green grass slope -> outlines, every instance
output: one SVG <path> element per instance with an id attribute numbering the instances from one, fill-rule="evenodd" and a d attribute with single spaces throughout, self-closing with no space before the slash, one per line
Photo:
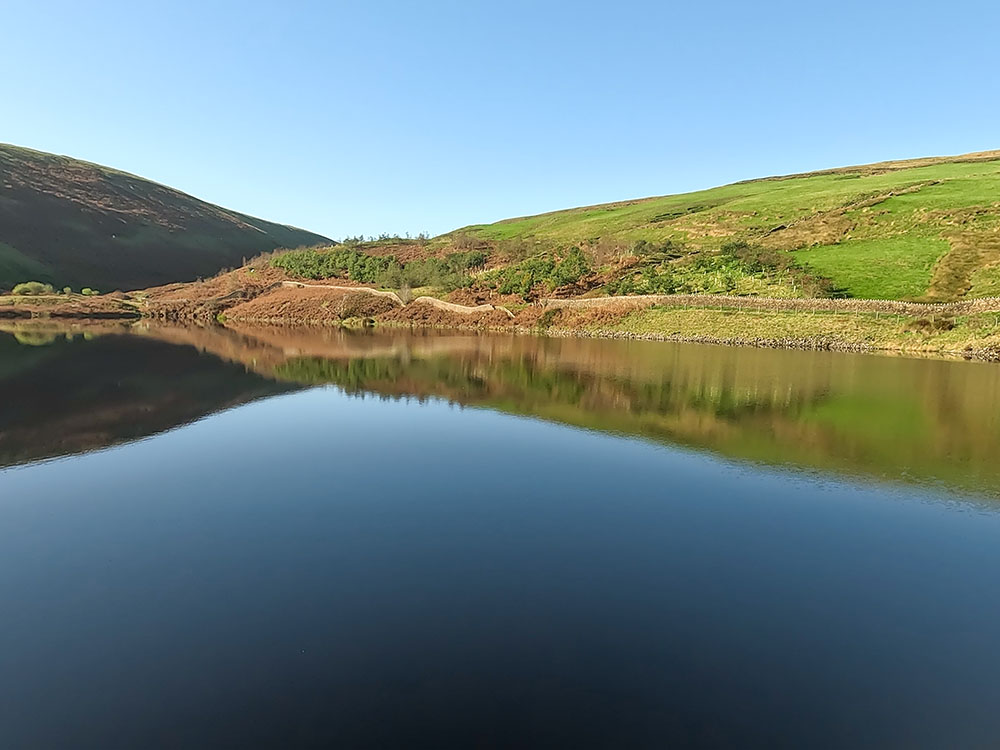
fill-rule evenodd
<path id="1" fill-rule="evenodd" d="M 742 293 L 793 296 L 815 293 L 795 282 L 808 276 L 826 279 L 828 291 L 850 297 L 942 301 L 996 295 L 1000 289 L 1000 150 L 967 155 L 885 163 L 743 182 L 698 192 L 579 208 L 463 228 L 432 241 L 430 246 L 485 247 L 494 255 L 493 263 L 515 261 L 549 253 L 559 254 L 579 245 L 599 270 L 629 291 L 647 291 L 644 280 L 670 278 L 669 288 L 681 291 Z M 737 241 L 758 248 L 758 255 L 738 254 L 718 252 Z"/>
<path id="2" fill-rule="evenodd" d="M 106 291 L 134 289 L 211 275 L 225 267 L 238 266 L 243 259 L 278 248 L 331 243 L 327 238 L 295 228 L 268 222 L 212 205 L 178 191 L 123 172 L 69 158 L 0 143 L 0 290 L 30 279 L 78 288 L 88 286 Z"/>

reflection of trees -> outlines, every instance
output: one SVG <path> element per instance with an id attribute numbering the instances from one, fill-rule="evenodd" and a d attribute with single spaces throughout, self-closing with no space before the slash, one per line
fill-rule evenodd
<path id="1" fill-rule="evenodd" d="M 292 356 L 273 369 L 273 376 L 302 384 L 333 383 L 352 393 L 376 393 L 386 397 L 438 397 L 466 405 L 480 405 L 593 429 L 633 435 L 715 451 L 733 457 L 777 464 L 826 469 L 890 479 L 941 480 L 955 485 L 994 491 L 1000 479 L 993 457 L 1000 446 L 1000 432 L 986 411 L 958 408 L 958 401 L 984 372 L 969 364 L 868 358 L 853 360 L 864 370 L 887 368 L 886 379 L 862 377 L 856 372 L 828 372 L 826 377 L 797 377 L 792 371 L 784 381 L 700 370 L 701 377 L 684 367 L 662 373 L 654 380 L 556 366 L 552 360 L 523 354 L 498 359 L 493 352 L 489 358 L 473 352 L 404 359 L 393 357 L 343 360 Z M 924 379 L 941 384 L 941 368 L 951 369 L 952 388 L 942 395 L 956 408 L 940 410 L 935 390 L 920 386 Z M 896 383 L 899 367 L 906 371 L 926 371 L 912 389 L 900 384 L 886 392 L 881 383 Z M 979 387 L 987 387 L 993 380 L 987 377 Z M 979 394 L 986 401 L 991 393 Z"/>
<path id="2" fill-rule="evenodd" d="M 999 493 L 1000 466 L 1000 368 L 988 364 L 638 342 L 505 336 L 441 335 L 404 331 L 354 332 L 326 329 L 153 328 L 136 337 L 107 337 L 91 343 L 58 341 L 47 347 L 25 347 L 0 334 L 0 381 L 9 396 L 0 409 L 0 460 L 10 463 L 16 434 L 36 456 L 85 449 L 153 432 L 250 398 L 300 386 L 332 383 L 351 393 L 377 394 L 386 398 L 438 398 L 561 423 L 711 451 L 737 459 L 906 481 L 940 480 L 950 485 Z M 12 422 L 11 403 L 33 404 L 29 421 Z M 71 436 L 56 450 L 51 435 Z M 149 406 L 149 417 L 128 411 Z M 85 442 L 82 427 L 95 427 Z M 116 394 L 111 383 L 127 384 Z"/>

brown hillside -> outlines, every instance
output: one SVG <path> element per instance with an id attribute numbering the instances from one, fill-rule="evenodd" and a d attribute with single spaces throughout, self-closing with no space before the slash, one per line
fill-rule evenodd
<path id="1" fill-rule="evenodd" d="M 216 206 L 171 188 L 126 173 L 71 158 L 0 144 L 0 289 L 31 279 L 77 288 L 87 286 L 103 290 L 132 289 L 212 275 L 223 268 L 240 265 L 243 259 L 276 248 L 331 243 L 327 238 L 292 227 L 268 222 Z"/>

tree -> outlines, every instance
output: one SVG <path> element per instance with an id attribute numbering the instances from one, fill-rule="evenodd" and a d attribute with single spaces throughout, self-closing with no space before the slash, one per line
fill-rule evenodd
<path id="1" fill-rule="evenodd" d="M 30 281 L 16 285 L 11 292 L 16 295 L 38 295 L 53 294 L 54 290 L 53 285 L 35 281 Z"/>

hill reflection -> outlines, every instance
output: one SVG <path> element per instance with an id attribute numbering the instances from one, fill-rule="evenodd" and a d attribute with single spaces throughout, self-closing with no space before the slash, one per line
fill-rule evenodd
<path id="1" fill-rule="evenodd" d="M 0 412 L 0 460 L 4 463 L 96 447 L 151 433 L 233 405 L 295 387 L 332 384 L 351 392 L 394 398 L 435 398 L 713 452 L 729 458 L 896 482 L 921 483 L 997 495 L 1000 482 L 1000 368 L 993 364 L 627 341 L 412 333 L 408 331 L 353 332 L 333 329 L 191 328 L 161 326 L 139 329 L 86 342 L 58 340 L 47 346 L 25 346 L 3 336 L 0 378 L 8 397 Z"/>

